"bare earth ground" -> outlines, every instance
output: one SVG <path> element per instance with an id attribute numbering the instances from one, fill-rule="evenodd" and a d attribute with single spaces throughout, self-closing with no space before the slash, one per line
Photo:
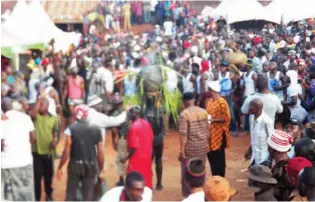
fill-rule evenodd
<path id="1" fill-rule="evenodd" d="M 183 199 L 181 195 L 180 176 L 180 165 L 178 161 L 179 143 L 178 133 L 175 130 L 165 137 L 164 141 L 165 147 L 164 145 L 163 167 L 164 165 L 163 182 L 164 188 L 161 192 L 154 190 L 153 196 L 154 201 L 180 201 Z M 244 200 L 248 201 L 253 200 L 253 195 L 247 187 L 247 173 L 241 172 L 242 169 L 247 168 L 249 162 L 244 162 L 243 155 L 246 150 L 250 140 L 249 136 L 242 136 L 237 138 L 231 137 L 231 147 L 226 150 L 227 166 L 226 170 L 227 176 L 226 176 L 232 186 L 238 190 L 238 194 L 232 200 L 244 201 Z M 106 140 L 106 149 L 105 153 L 106 163 L 106 179 L 108 188 L 114 187 L 118 179 L 116 172 L 116 167 L 115 163 L 116 153 L 112 147 L 111 142 L 111 135 L 107 133 Z M 54 194 L 53 196 L 56 201 L 64 200 L 65 196 L 66 182 L 66 176 L 60 180 L 54 179 L 53 185 L 54 189 Z M 62 151 L 64 143 L 64 137 L 62 137 L 59 145 L 58 146 L 59 153 Z M 212 176 L 208 165 L 207 165 L 207 176 Z M 59 164 L 59 160 L 55 160 L 55 171 Z M 156 178 L 154 174 L 153 185 Z M 155 170 L 153 164 L 152 169 Z M 66 174 L 66 170 L 63 172 Z M 42 199 L 44 199 L 43 195 Z"/>
<path id="2" fill-rule="evenodd" d="M 181 201 L 183 198 L 181 194 L 180 177 L 180 163 L 178 162 L 179 146 L 178 132 L 174 131 L 165 137 L 164 142 L 165 146 L 164 147 L 163 164 L 164 168 L 163 179 L 163 183 L 164 189 L 161 191 L 154 190 L 153 196 L 153 200 L 158 201 Z M 247 168 L 249 163 L 243 161 L 243 155 L 248 147 L 250 139 L 249 136 L 236 137 L 238 138 L 231 137 L 231 147 L 226 150 L 227 165 L 226 172 L 227 178 L 233 187 L 238 190 L 238 194 L 232 199 L 238 201 L 249 201 L 253 200 L 253 195 L 247 186 L 247 173 L 241 172 L 241 170 Z M 116 157 L 116 153 L 113 148 L 111 142 L 111 136 L 109 133 L 106 137 L 106 147 L 105 156 L 106 166 L 106 177 L 108 189 L 113 188 L 118 180 L 116 172 L 116 166 L 115 161 Z M 53 196 L 55 201 L 61 201 L 65 199 L 66 181 L 66 171 L 64 171 L 65 177 L 59 181 L 56 177 L 53 182 L 54 194 Z M 152 29 L 152 25 L 134 25 L 131 30 L 135 34 L 139 34 L 146 30 Z M 61 153 L 64 145 L 64 137 L 62 137 L 58 147 L 58 153 Z M 207 165 L 207 176 L 212 176 L 208 165 Z M 154 172 L 153 185 L 155 184 L 155 169 L 153 164 L 152 168 Z M 55 160 L 55 171 L 59 164 L 59 160 Z M 45 198 L 42 195 L 42 200 Z"/>

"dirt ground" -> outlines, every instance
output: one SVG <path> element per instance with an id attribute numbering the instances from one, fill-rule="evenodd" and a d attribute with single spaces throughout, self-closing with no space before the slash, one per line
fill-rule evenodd
<path id="1" fill-rule="evenodd" d="M 163 183 L 164 189 L 161 191 L 154 190 L 153 197 L 155 201 L 182 201 L 180 182 L 180 165 L 178 161 L 179 143 L 178 133 L 176 131 L 172 131 L 169 135 L 165 136 L 164 142 L 165 146 L 164 147 L 163 164 L 164 168 L 163 179 Z M 239 201 L 248 201 L 253 200 L 253 194 L 247 187 L 247 173 L 241 172 L 241 170 L 247 168 L 249 162 L 244 162 L 243 157 L 244 152 L 245 152 L 250 139 L 249 136 L 241 136 L 239 137 L 231 137 L 231 147 L 226 150 L 227 166 L 226 170 L 227 178 L 233 187 L 238 190 L 238 194 L 232 199 Z M 115 163 L 116 153 L 112 147 L 111 142 L 111 136 L 109 133 L 106 137 L 106 149 L 105 153 L 106 165 L 106 177 L 108 189 L 114 187 L 118 179 L 116 172 L 116 167 Z M 54 177 L 53 188 L 54 186 L 54 200 L 59 201 L 64 200 L 66 187 L 66 175 L 61 181 Z M 63 150 L 64 138 L 63 136 L 58 146 L 59 153 Z M 212 176 L 208 165 L 207 165 L 207 176 Z M 59 160 L 55 160 L 55 171 L 59 164 Z M 153 184 L 155 184 L 156 178 L 154 174 Z M 153 164 L 152 169 L 155 170 Z"/>
<path id="2" fill-rule="evenodd" d="M 177 131 L 171 131 L 164 139 L 163 171 L 163 183 L 164 189 L 161 191 L 154 190 L 153 197 L 153 201 L 181 201 L 183 198 L 181 194 L 180 177 L 180 163 L 178 162 L 179 146 L 179 140 Z M 238 201 L 249 201 L 253 200 L 253 195 L 247 186 L 247 173 L 241 172 L 241 170 L 246 169 L 250 162 L 244 162 L 243 155 L 248 147 L 250 136 L 241 136 L 239 137 L 231 137 L 231 147 L 226 150 L 227 165 L 226 170 L 226 176 L 232 186 L 238 190 L 238 194 L 232 199 Z M 108 189 L 113 188 L 118 180 L 116 172 L 116 166 L 115 161 L 116 157 L 116 153 L 113 148 L 111 142 L 111 136 L 109 133 L 106 137 L 105 164 L 107 185 Z M 53 196 L 55 201 L 61 201 L 65 199 L 66 181 L 66 174 L 63 179 L 59 180 L 55 177 L 53 184 L 54 190 L 54 194 Z M 146 30 L 152 29 L 152 25 L 137 25 L 132 27 L 132 32 L 135 34 L 139 34 Z M 58 147 L 58 153 L 62 152 L 64 141 L 64 137 L 62 137 Z M 209 165 L 207 165 L 207 175 L 211 176 Z M 59 164 L 59 160 L 55 160 L 55 171 Z M 153 185 L 155 184 L 156 180 L 155 172 L 154 172 L 153 181 Z M 154 164 L 151 168 L 155 171 Z M 41 199 L 45 199 L 43 195 Z"/>

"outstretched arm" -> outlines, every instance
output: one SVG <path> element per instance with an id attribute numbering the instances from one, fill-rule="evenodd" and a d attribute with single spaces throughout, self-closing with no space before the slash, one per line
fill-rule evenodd
<path id="1" fill-rule="evenodd" d="M 98 114 L 97 114 L 99 122 L 95 124 L 102 128 L 113 127 L 119 126 L 121 124 L 126 120 L 127 116 L 126 112 L 125 111 L 120 114 L 120 115 L 112 117 L 110 116 L 108 116 L 102 113 L 98 112 Z"/>

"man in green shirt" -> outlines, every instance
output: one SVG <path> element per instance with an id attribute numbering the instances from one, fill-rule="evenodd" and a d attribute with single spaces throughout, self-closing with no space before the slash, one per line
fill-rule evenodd
<path id="1" fill-rule="evenodd" d="M 35 193 L 35 197 L 36 201 L 41 201 L 41 184 L 42 176 L 44 179 L 45 190 L 46 196 L 46 201 L 52 201 L 52 191 L 53 165 L 53 151 L 56 146 L 57 142 L 57 117 L 50 115 L 48 111 L 49 103 L 44 92 L 41 92 L 40 97 L 36 105 L 31 114 L 34 122 L 36 137 L 36 143 L 32 146 L 33 160 L 34 173 Z"/>

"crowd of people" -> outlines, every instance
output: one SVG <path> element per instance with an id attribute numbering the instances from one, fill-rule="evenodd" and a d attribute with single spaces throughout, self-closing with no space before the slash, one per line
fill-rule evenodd
<path id="1" fill-rule="evenodd" d="M 225 150 L 231 146 L 230 138 L 250 134 L 250 145 L 243 144 L 248 149 L 243 158 L 251 161 L 248 170 L 249 186 L 258 190 L 254 195 L 256 201 L 272 200 L 283 201 L 315 200 L 315 35 L 314 20 L 308 20 L 282 25 L 267 24 L 261 29 L 229 30 L 223 17 L 217 20 L 210 17 L 203 18 L 186 3 L 164 1 L 154 2 L 103 2 L 96 11 L 104 17 L 93 21 L 85 16 L 82 38 L 78 47 L 71 46 L 67 52 L 54 52 L 54 40 L 50 43 L 48 49 L 41 53 L 33 49 L 27 71 L 21 72 L 8 61 L 1 69 L 1 146 L 2 200 L 41 200 L 43 191 L 47 201 L 53 200 L 52 181 L 56 172 L 57 179 L 64 177 L 64 167 L 67 167 L 67 187 L 65 200 L 138 201 L 152 201 L 152 189 L 163 190 L 162 175 L 163 137 L 171 127 L 178 128 L 180 148 L 178 152 L 181 169 L 181 188 L 184 201 L 229 201 L 237 192 L 225 178 L 226 168 Z M 178 119 L 165 115 L 170 121 L 153 123 L 144 116 L 142 106 L 136 106 L 132 104 L 139 91 L 137 74 L 150 65 L 160 65 L 167 66 L 165 81 L 168 91 L 173 93 L 177 90 L 181 92 L 182 105 Z M 117 152 L 117 187 L 106 191 L 104 172 L 106 129 L 112 134 L 112 144 Z M 138 35 L 129 32 L 130 21 L 136 23 L 154 23 L 155 27 Z M 235 66 L 229 57 L 231 53 L 248 55 L 246 62 L 240 66 Z M 61 155 L 56 151 L 62 132 L 65 136 L 65 145 Z M 210 165 L 212 177 L 206 178 L 206 167 L 207 159 Z M 153 178 L 152 164 L 155 160 L 156 186 L 152 185 Z M 55 158 L 61 159 L 55 173 L 54 167 Z M 103 35 L 100 26 L 110 31 Z M 44 191 L 41 185 L 44 178 Z"/>
<path id="2" fill-rule="evenodd" d="M 131 29 L 131 25 L 139 24 L 137 25 L 148 24 L 157 24 L 163 26 L 165 22 L 169 19 L 173 19 L 178 26 L 183 26 L 186 22 L 187 16 L 195 14 L 195 11 L 191 8 L 189 4 L 185 2 L 173 1 L 164 1 L 153 0 L 149 1 L 104 1 L 100 3 L 96 10 L 92 10 L 87 12 L 84 17 L 83 33 L 85 34 L 92 33 L 96 31 L 96 27 L 103 27 L 108 30 L 112 29 L 116 31 L 120 31 L 122 29 L 127 30 Z"/>

